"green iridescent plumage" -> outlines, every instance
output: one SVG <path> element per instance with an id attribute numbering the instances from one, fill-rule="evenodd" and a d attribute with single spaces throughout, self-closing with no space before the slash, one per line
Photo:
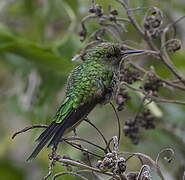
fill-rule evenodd
<path id="1" fill-rule="evenodd" d="M 52 122 L 44 132 L 38 137 L 37 141 L 39 142 L 37 146 L 31 155 L 28 159 L 35 158 L 41 150 L 47 143 L 50 139 L 48 146 L 52 145 L 55 148 L 57 148 L 58 144 L 62 139 L 63 135 L 76 127 L 90 112 L 94 107 L 98 104 L 104 103 L 111 95 L 114 87 L 113 78 L 115 73 L 118 69 L 120 61 L 124 54 L 120 46 L 121 45 L 109 43 L 102 43 L 97 46 L 89 49 L 83 57 L 84 60 L 82 64 L 76 67 L 71 73 L 68 78 L 65 98 L 62 103 L 57 112 Z"/>

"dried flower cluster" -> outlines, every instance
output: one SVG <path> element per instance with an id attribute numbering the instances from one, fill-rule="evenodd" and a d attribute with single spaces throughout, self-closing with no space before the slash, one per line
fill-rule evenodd
<path id="1" fill-rule="evenodd" d="M 103 160 L 99 160 L 97 163 L 97 168 L 101 169 L 101 170 L 105 171 L 109 170 L 110 171 L 114 174 L 119 174 L 117 175 L 124 173 L 126 170 L 126 163 L 124 158 L 123 157 L 119 157 L 117 156 L 117 152 L 114 151 L 110 153 L 107 153 Z"/>
<path id="2" fill-rule="evenodd" d="M 140 113 L 133 118 L 131 118 L 125 121 L 125 125 L 124 126 L 123 131 L 125 135 L 125 136 L 129 137 L 134 144 L 138 144 L 139 140 L 139 133 L 141 129 L 141 128 L 148 129 L 154 129 L 155 127 L 155 123 L 154 125 L 155 119 L 155 118 L 151 113 L 149 109 L 145 109 L 142 113 Z"/>
<path id="3" fill-rule="evenodd" d="M 130 98 L 130 97 L 126 89 L 122 87 L 117 91 L 116 95 L 116 99 L 117 109 L 119 111 L 123 110 L 125 104 Z"/>
<path id="4" fill-rule="evenodd" d="M 157 38 L 160 35 L 161 31 L 161 27 L 163 23 L 163 14 L 160 9 L 159 9 L 155 7 L 156 8 L 152 8 L 151 11 L 151 15 L 146 16 L 145 20 L 144 21 L 143 28 L 144 26 L 145 33 L 146 33 L 153 38 Z"/>
<path id="5" fill-rule="evenodd" d="M 152 95 L 157 96 L 158 92 L 159 92 L 159 88 L 163 86 L 164 83 L 157 77 L 152 73 L 150 73 L 149 75 L 148 73 L 147 79 L 144 83 L 143 86 L 139 87 L 142 89 L 146 92 L 149 93 L 150 93 L 151 91 Z"/>
<path id="6" fill-rule="evenodd" d="M 123 81 L 129 84 L 132 84 L 136 81 L 140 80 L 140 74 L 139 72 L 135 70 L 131 70 L 128 68 L 124 68 L 120 70 L 120 76 L 119 74 L 120 82 L 121 83 Z"/>

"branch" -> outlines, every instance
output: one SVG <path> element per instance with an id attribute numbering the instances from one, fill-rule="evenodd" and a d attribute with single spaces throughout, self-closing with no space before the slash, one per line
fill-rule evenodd
<path id="1" fill-rule="evenodd" d="M 146 99 L 150 99 L 149 98 L 154 101 L 157 102 L 167 103 L 171 103 L 185 105 L 185 101 L 172 100 L 166 99 L 162 99 L 161 97 L 157 97 L 145 92 L 141 89 L 140 89 L 133 87 L 125 82 L 120 83 L 124 85 L 125 85 L 129 88 L 135 91 L 142 93 L 145 97 Z"/>
<path id="2" fill-rule="evenodd" d="M 175 84 L 177 81 L 174 82 L 172 81 L 173 82 L 169 81 L 166 80 L 161 78 L 161 77 L 156 74 L 155 75 L 156 77 L 166 84 L 172 87 L 179 89 L 183 91 L 185 91 L 185 87 Z M 145 74 L 149 72 L 145 70 L 145 69 L 138 65 L 131 62 L 129 62 L 129 64 L 141 72 Z M 178 79 L 178 84 L 180 82 Z"/>
<path id="3" fill-rule="evenodd" d="M 145 154 L 139 153 L 135 153 L 125 152 L 121 152 L 118 154 L 128 154 L 139 157 L 143 158 L 147 160 L 155 167 L 156 171 L 162 180 L 165 180 L 164 176 L 163 176 L 159 166 L 158 167 L 158 163 L 157 165 L 156 162 L 149 156 Z"/>
<path id="4" fill-rule="evenodd" d="M 77 167 L 83 169 L 91 170 L 92 171 L 103 174 L 114 177 L 118 179 L 119 177 L 118 176 L 114 176 L 113 173 L 108 172 L 104 172 L 99 169 L 89 166 L 85 164 L 80 163 L 72 160 L 60 158 L 58 161 L 58 162 L 66 164 Z"/>
<path id="5" fill-rule="evenodd" d="M 102 147 L 87 140 L 80 137 L 75 136 L 71 136 L 73 137 L 62 138 L 62 140 L 68 140 L 66 141 L 77 140 L 82 141 L 94 146 L 95 147 L 96 147 L 105 152 L 106 153 L 104 148 L 102 148 Z"/>
<path id="6" fill-rule="evenodd" d="M 110 104 L 112 107 L 115 113 L 118 125 L 118 143 L 119 145 L 121 134 L 121 126 L 119 117 L 115 108 L 113 104 L 112 103 L 111 101 Z"/>
<path id="7" fill-rule="evenodd" d="M 33 125 L 26 127 L 23 129 L 17 132 L 16 132 L 12 135 L 12 139 L 14 139 L 17 135 L 22 133 L 25 132 L 26 132 L 32 129 L 39 128 L 47 128 L 48 126 L 49 125 L 39 124 L 35 124 L 37 125 Z"/>
<path id="8" fill-rule="evenodd" d="M 60 172 L 62 173 L 58 173 L 53 176 L 52 180 L 54 180 L 59 177 L 61 176 L 68 175 L 73 175 L 73 176 L 81 178 L 83 180 L 89 180 L 87 178 L 77 173 L 73 172 Z"/>
<path id="9" fill-rule="evenodd" d="M 170 28 L 172 27 L 185 17 L 185 16 L 182 16 L 173 23 L 170 24 L 163 29 L 161 36 L 161 47 L 160 52 L 161 50 L 160 57 L 162 61 L 175 76 L 185 85 L 185 79 L 178 71 L 175 67 L 170 60 L 170 59 L 167 52 L 165 44 L 166 44 L 166 35 Z"/>
<path id="10" fill-rule="evenodd" d="M 92 152 L 88 151 L 87 149 L 83 148 L 82 147 L 80 144 L 71 142 L 67 142 L 69 141 L 64 139 L 65 142 L 75 148 L 83 152 L 89 153 L 90 154 L 99 158 L 103 158 L 103 156 L 101 156 Z"/>
<path id="11" fill-rule="evenodd" d="M 87 119 L 84 120 L 84 121 L 91 125 L 94 129 L 95 128 L 100 135 L 103 139 L 106 145 L 106 147 L 108 143 L 105 137 L 101 131 L 90 121 Z"/>

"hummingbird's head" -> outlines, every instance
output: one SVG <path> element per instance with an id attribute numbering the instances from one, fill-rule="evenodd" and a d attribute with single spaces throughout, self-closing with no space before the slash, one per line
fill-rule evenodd
<path id="1" fill-rule="evenodd" d="M 130 54 L 138 53 L 142 53 L 144 51 L 142 50 L 121 50 L 123 49 L 121 45 L 120 44 L 105 42 L 107 43 L 102 43 L 98 45 L 97 46 L 90 49 L 86 52 L 86 54 L 89 60 L 90 59 L 100 61 L 104 63 L 109 64 L 115 66 L 113 65 L 118 65 L 123 57 Z"/>

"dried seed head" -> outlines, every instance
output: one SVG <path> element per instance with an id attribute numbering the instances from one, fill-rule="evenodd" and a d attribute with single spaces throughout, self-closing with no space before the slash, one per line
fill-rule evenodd
<path id="1" fill-rule="evenodd" d="M 120 94 L 119 93 L 116 99 L 116 103 L 119 105 L 121 105 L 125 102 L 125 98 Z"/>
<path id="2" fill-rule="evenodd" d="M 112 153 L 108 153 L 107 152 L 106 157 L 111 158 L 112 158 L 116 155 Z"/>
<path id="3" fill-rule="evenodd" d="M 126 171 L 126 163 L 124 158 L 120 158 L 118 161 L 118 165 L 119 173 L 120 174 Z"/>
<path id="4" fill-rule="evenodd" d="M 181 41 L 177 39 L 171 39 L 166 42 L 166 47 L 167 51 L 172 52 L 174 52 L 180 49 L 181 47 Z"/>
<path id="5" fill-rule="evenodd" d="M 79 32 L 79 36 L 83 37 L 86 36 L 86 31 L 84 30 L 82 30 Z"/>
<path id="6" fill-rule="evenodd" d="M 138 172 L 130 172 L 128 173 L 127 174 L 127 179 L 130 180 L 137 180 L 139 178 L 137 178 L 139 174 Z"/>
<path id="7" fill-rule="evenodd" d="M 125 102 L 127 102 L 130 98 L 129 94 L 128 93 L 125 89 L 119 89 L 117 93 L 116 94 L 116 102 L 118 106 L 117 107 L 118 112 L 119 111 L 123 110 Z"/>
<path id="8" fill-rule="evenodd" d="M 120 75 L 120 81 L 123 81 L 129 83 L 127 84 L 131 84 L 136 81 L 140 79 L 140 73 L 138 71 L 132 70 L 128 68 L 125 68 L 121 70 Z"/>
<path id="9" fill-rule="evenodd" d="M 162 19 L 163 21 L 163 15 L 161 11 L 159 11 L 161 10 L 155 7 L 154 6 L 151 10 L 151 15 L 150 15 L 145 18 L 143 26 L 146 33 L 147 34 L 153 38 L 157 38 L 160 34 L 161 30 L 161 26 L 163 22 Z"/>
<path id="10" fill-rule="evenodd" d="M 98 160 L 96 166 L 97 168 L 101 168 L 100 167 L 102 163 L 102 161 L 100 160 Z"/>
<path id="11" fill-rule="evenodd" d="M 138 144 L 139 140 L 139 125 L 136 118 L 131 118 L 127 120 L 126 119 L 125 124 L 123 130 L 123 131 L 125 135 L 126 136 L 131 140 L 133 144 Z"/>
<path id="12" fill-rule="evenodd" d="M 110 14 L 113 14 L 111 15 L 117 16 L 118 15 L 118 11 L 116 9 L 112 9 L 110 12 Z"/>
<path id="13" fill-rule="evenodd" d="M 163 86 L 163 82 L 157 77 L 152 73 L 153 74 L 148 74 L 148 78 L 143 85 L 142 89 L 143 88 L 146 92 L 152 92 L 152 95 L 157 95 L 157 93 L 159 90 L 159 88 Z"/>
<path id="14" fill-rule="evenodd" d="M 135 118 L 131 118 L 125 121 L 125 125 L 124 126 L 123 131 L 126 137 L 127 136 L 131 140 L 133 144 L 138 144 L 139 140 L 139 133 L 141 129 L 142 128 L 147 129 L 151 129 L 155 128 L 155 118 L 151 113 L 149 109 L 144 109 L 144 111 L 138 114 Z"/>
<path id="15" fill-rule="evenodd" d="M 152 23 L 153 24 L 151 24 L 153 28 L 158 28 L 161 24 L 161 23 L 160 19 L 156 18 Z"/>
<path id="16" fill-rule="evenodd" d="M 101 17 L 103 15 L 103 11 L 102 7 L 98 4 L 96 4 L 95 7 L 95 12 L 97 16 Z"/>

